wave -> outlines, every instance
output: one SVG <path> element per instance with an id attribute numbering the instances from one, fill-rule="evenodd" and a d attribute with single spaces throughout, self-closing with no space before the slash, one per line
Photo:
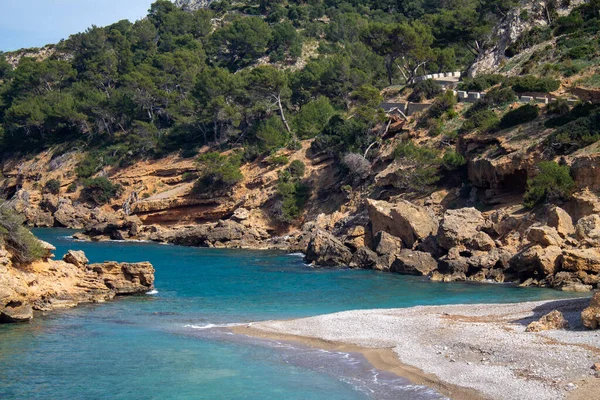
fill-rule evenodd
<path id="1" fill-rule="evenodd" d="M 292 253 L 288 254 L 289 256 L 302 257 L 302 258 L 306 256 L 303 253 L 299 252 L 294 252 L 296 253 Z"/>
<path id="2" fill-rule="evenodd" d="M 159 293 L 160 292 L 156 289 L 154 289 L 146 293 L 146 295 L 155 295 Z"/>
<path id="3" fill-rule="evenodd" d="M 185 328 L 189 328 L 193 329 L 202 330 L 217 328 L 226 328 L 230 327 L 243 325 L 247 325 L 248 324 L 236 323 L 217 324 L 207 323 L 209 324 L 201 325 L 197 325 L 189 324 L 184 326 Z"/>

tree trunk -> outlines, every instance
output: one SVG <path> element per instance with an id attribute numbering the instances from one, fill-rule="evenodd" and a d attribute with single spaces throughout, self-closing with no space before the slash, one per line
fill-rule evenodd
<path id="1" fill-rule="evenodd" d="M 296 139 L 295 134 L 293 134 L 289 125 L 286 119 L 281 100 L 281 93 L 279 93 L 276 97 L 279 110 L 282 121 L 284 124 L 288 133 L 292 133 L 293 138 L 294 140 Z"/>

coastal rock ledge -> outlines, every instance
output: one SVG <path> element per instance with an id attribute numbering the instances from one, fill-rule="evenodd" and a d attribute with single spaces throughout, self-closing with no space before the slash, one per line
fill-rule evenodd
<path id="1" fill-rule="evenodd" d="M 154 268 L 149 262 L 133 263 L 108 262 L 91 265 L 82 251 L 69 251 L 62 260 L 44 260 L 25 265 L 14 264 L 10 253 L 4 249 L 0 249 L 0 323 L 23 322 L 33 318 L 33 311 L 50 311 L 56 309 L 74 307 L 81 303 L 98 303 L 113 299 L 117 295 L 143 294 L 154 288 Z"/>

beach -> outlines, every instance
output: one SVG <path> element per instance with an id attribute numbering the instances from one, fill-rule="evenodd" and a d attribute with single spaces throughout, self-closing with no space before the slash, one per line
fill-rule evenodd
<path id="1" fill-rule="evenodd" d="M 234 333 L 277 340 L 300 342 L 309 346 L 331 350 L 362 353 L 376 368 L 389 371 L 409 379 L 414 383 L 428 386 L 453 399 L 552 399 L 587 400 L 600 399 L 600 378 L 595 377 L 594 363 L 600 362 L 600 331 L 588 331 L 581 326 L 580 313 L 590 300 L 574 299 L 505 304 L 429 306 L 398 309 L 357 310 L 293 320 L 259 322 L 233 328 Z M 569 329 L 538 332 L 525 332 L 526 325 L 553 310 L 560 310 L 569 322 Z"/>

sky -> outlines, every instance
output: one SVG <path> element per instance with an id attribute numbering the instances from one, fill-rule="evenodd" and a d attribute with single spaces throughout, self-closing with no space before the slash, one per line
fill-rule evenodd
<path id="1" fill-rule="evenodd" d="M 123 19 L 134 21 L 144 17 L 153 0 L 0 0 L 0 50 L 5 52 L 22 48 L 39 47 L 52 43 L 56 43 L 72 34 L 84 31 L 92 25 L 105 26 Z"/>

